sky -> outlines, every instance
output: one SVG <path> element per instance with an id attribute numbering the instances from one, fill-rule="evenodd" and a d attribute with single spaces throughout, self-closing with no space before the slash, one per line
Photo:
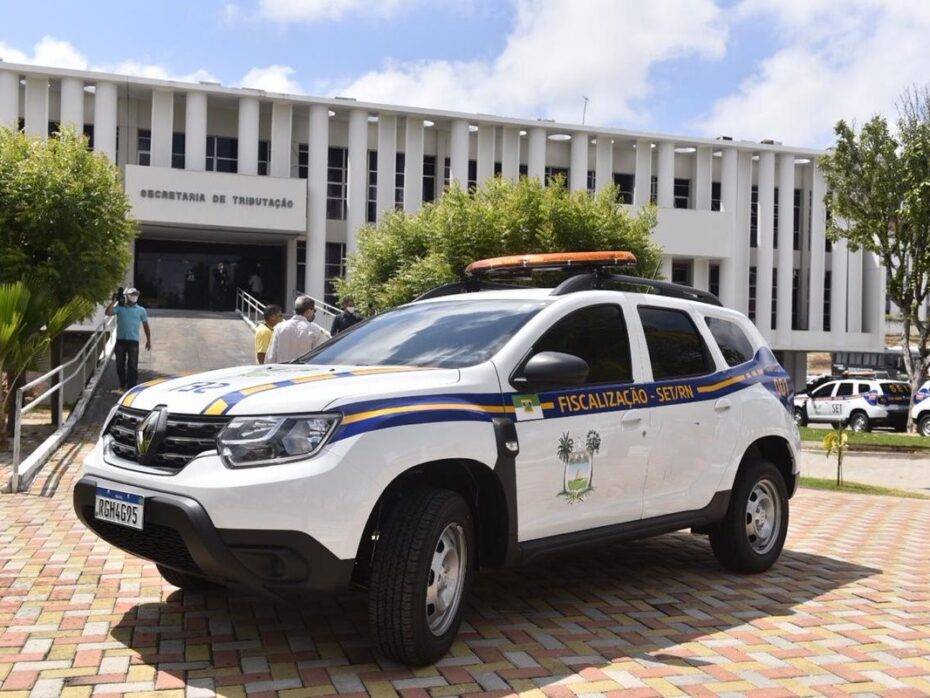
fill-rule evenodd
<path id="1" fill-rule="evenodd" d="M 830 146 L 834 124 L 840 117 L 860 124 L 877 113 L 895 119 L 897 99 L 904 90 L 930 82 L 930 0 L 155 0 L 94 0 L 90 2 L 0 0 L 0 58 L 7 61 L 185 80 L 215 80 L 227 85 L 328 97 L 341 96 L 400 105 L 581 123 L 587 97 L 585 123 L 665 133 L 756 140 L 767 138 L 798 146 Z"/>

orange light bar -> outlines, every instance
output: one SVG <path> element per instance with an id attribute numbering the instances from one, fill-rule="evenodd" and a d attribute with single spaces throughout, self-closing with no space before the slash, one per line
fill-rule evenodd
<path id="1" fill-rule="evenodd" d="M 467 274 L 507 270 L 559 268 L 575 266 L 623 266 L 635 264 L 637 259 L 630 251 L 593 251 L 591 252 L 563 252 L 516 255 L 485 259 L 473 262 L 466 269 Z"/>

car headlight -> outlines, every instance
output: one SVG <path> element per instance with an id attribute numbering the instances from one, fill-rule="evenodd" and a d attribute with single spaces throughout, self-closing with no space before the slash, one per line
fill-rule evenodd
<path id="1" fill-rule="evenodd" d="M 325 443 L 339 422 L 339 415 L 323 414 L 305 415 L 238 417 L 232 419 L 217 437 L 217 449 L 225 463 L 231 467 L 247 467 L 277 464 L 313 456 Z"/>

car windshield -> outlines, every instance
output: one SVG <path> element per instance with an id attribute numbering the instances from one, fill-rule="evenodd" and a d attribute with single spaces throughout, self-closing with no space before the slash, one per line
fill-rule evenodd
<path id="1" fill-rule="evenodd" d="M 534 315 L 545 305 L 545 301 L 498 299 L 452 300 L 407 305 L 374 317 L 335 337 L 300 359 L 302 363 L 330 365 L 398 365 L 422 367 L 460 368 L 484 362 L 492 356 Z"/>

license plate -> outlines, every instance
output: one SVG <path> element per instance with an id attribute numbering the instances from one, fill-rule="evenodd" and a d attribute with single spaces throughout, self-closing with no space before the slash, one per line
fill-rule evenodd
<path id="1" fill-rule="evenodd" d="M 95 519 L 102 520 L 140 530 L 143 530 L 143 514 L 144 498 L 140 495 L 101 487 L 97 487 L 95 495 Z"/>

